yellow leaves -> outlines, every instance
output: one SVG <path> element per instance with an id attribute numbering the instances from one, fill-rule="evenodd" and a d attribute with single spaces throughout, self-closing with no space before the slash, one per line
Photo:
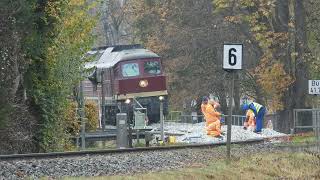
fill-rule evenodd
<path id="1" fill-rule="evenodd" d="M 269 103 L 271 109 L 276 110 L 282 110 L 283 108 L 282 98 L 284 94 L 288 89 L 288 88 L 294 81 L 293 77 L 286 73 L 284 69 L 284 65 L 279 62 L 275 63 L 271 65 L 263 67 L 259 66 L 259 71 L 256 71 L 257 74 L 259 78 L 258 77 L 258 82 L 263 88 L 265 92 L 267 97 L 270 97 L 267 99 L 271 99 L 270 104 Z M 266 64 L 261 64 L 264 65 Z"/>
<path id="2" fill-rule="evenodd" d="M 63 1 L 55 2 L 49 1 L 46 9 L 48 14 L 46 15 L 50 18 L 52 25 L 52 29 L 48 33 L 50 37 L 50 43 L 46 47 L 46 60 L 48 71 L 47 71 L 49 79 L 59 82 L 59 80 L 67 82 L 64 78 L 73 78 L 72 72 L 77 71 L 83 62 L 79 62 L 80 57 L 82 56 L 89 47 L 89 45 L 92 41 L 91 32 L 95 25 L 96 21 L 92 15 L 91 17 L 87 11 L 88 4 L 81 0 L 72 0 L 68 1 Z M 53 21 L 51 16 L 55 16 Z M 69 64 L 71 66 L 65 66 Z"/>
<path id="3" fill-rule="evenodd" d="M 149 49 L 150 49 L 156 53 L 158 53 L 163 52 L 169 48 L 168 45 L 167 45 L 156 36 L 149 36 L 147 39 L 146 47 Z"/>
<path id="4" fill-rule="evenodd" d="M 162 22 L 166 21 L 168 15 L 169 15 L 168 11 L 170 11 L 164 7 L 162 7 L 158 9 L 158 13 L 161 21 L 164 21 Z"/>
<path id="5" fill-rule="evenodd" d="M 267 29 L 267 27 L 263 24 L 258 24 L 254 26 L 251 28 L 252 33 L 253 32 L 266 31 Z"/>
<path id="6" fill-rule="evenodd" d="M 89 130 L 96 130 L 98 126 L 99 115 L 98 108 L 98 104 L 96 102 L 92 101 L 86 101 L 85 104 L 85 114 L 88 121 L 87 120 L 86 129 Z"/>
<path id="7" fill-rule="evenodd" d="M 240 5 L 243 7 L 251 7 L 255 6 L 255 1 L 253 0 L 240 0 Z"/>
<path id="8" fill-rule="evenodd" d="M 241 23 L 241 17 L 239 16 L 227 16 L 224 18 L 224 22 L 225 21 L 232 23 L 239 24 Z"/>
<path id="9" fill-rule="evenodd" d="M 288 27 L 292 28 L 296 27 L 295 26 L 294 22 L 289 22 L 288 25 Z"/>
<path id="10" fill-rule="evenodd" d="M 269 100 L 268 101 L 269 108 L 275 111 L 283 109 L 283 96 L 290 86 L 295 81 L 294 77 L 287 73 L 285 68 L 280 58 L 286 58 L 285 61 L 290 61 L 290 56 L 293 58 L 299 55 L 295 52 L 287 55 L 287 51 L 290 39 L 289 38 L 289 33 L 286 29 L 284 32 L 275 32 L 275 24 L 272 19 L 278 15 L 275 8 L 277 0 L 235 0 L 237 1 L 229 0 L 213 0 L 217 5 L 224 8 L 229 11 L 229 10 L 240 9 L 240 11 L 236 12 L 236 16 L 229 16 L 225 17 L 225 21 L 236 23 L 241 22 L 236 17 L 242 17 L 240 19 L 248 23 L 251 34 L 255 41 L 258 43 L 262 53 L 259 64 L 252 73 L 253 76 L 257 78 L 257 82 L 265 93 L 264 97 Z M 294 22 L 289 20 L 288 25 L 289 29 L 295 26 Z M 229 8 L 231 4 L 234 4 L 233 9 Z M 320 69 L 320 66 L 314 66 L 316 67 Z M 290 71 L 292 70 L 286 69 Z"/>
<path id="11" fill-rule="evenodd" d="M 84 5 L 86 1 L 84 0 L 69 0 L 69 6 L 79 6 Z"/>
<path id="12" fill-rule="evenodd" d="M 274 47 L 285 46 L 283 45 L 287 44 L 288 37 L 288 33 L 284 32 L 276 33 L 277 32 L 267 31 L 263 30 L 255 33 L 254 34 L 255 39 L 258 41 L 261 48 L 266 51 L 269 49 L 271 49 Z M 262 27 L 257 27 L 251 29 L 255 30 L 259 30 L 263 29 L 263 25 Z"/>
<path id="13" fill-rule="evenodd" d="M 217 9 L 222 9 L 226 8 L 230 6 L 230 0 L 213 0 L 213 2 L 215 5 Z"/>
<path id="14" fill-rule="evenodd" d="M 298 56 L 298 52 L 292 52 L 291 55 L 292 58 L 294 58 Z"/>

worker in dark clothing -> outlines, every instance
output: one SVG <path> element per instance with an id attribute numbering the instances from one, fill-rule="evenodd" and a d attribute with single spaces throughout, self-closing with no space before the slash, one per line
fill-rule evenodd
<path id="1" fill-rule="evenodd" d="M 256 119 L 256 130 L 253 132 L 260 133 L 261 133 L 262 128 L 263 124 L 263 121 L 266 110 L 264 106 L 260 104 L 253 102 L 252 103 L 246 104 L 243 105 L 242 108 L 245 112 L 246 111 L 250 109 L 254 112 Z"/>

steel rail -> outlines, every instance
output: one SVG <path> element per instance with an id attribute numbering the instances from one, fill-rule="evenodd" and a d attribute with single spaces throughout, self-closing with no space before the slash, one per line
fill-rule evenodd
<path id="1" fill-rule="evenodd" d="M 64 152 L 41 153 L 19 154 L 4 155 L 0 155 L 0 161 L 9 160 L 30 159 L 37 159 L 54 158 L 71 157 L 89 155 L 102 155 L 120 153 L 138 152 L 149 151 L 170 150 L 180 149 L 195 148 L 202 148 L 215 147 L 222 146 L 226 145 L 226 142 L 219 142 L 217 143 L 197 144 L 179 145 L 165 146 L 147 147 L 131 148 L 119 149 L 97 150 L 74 151 Z M 234 144 L 255 144 L 262 143 L 266 140 L 263 138 L 255 138 L 257 139 L 252 139 L 245 141 L 234 141 L 230 143 Z"/>

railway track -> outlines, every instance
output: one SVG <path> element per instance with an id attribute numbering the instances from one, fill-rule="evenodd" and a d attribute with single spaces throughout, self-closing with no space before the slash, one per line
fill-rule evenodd
<path id="1" fill-rule="evenodd" d="M 52 177 L 52 178 L 88 176 L 102 176 L 109 175 L 138 173 L 154 171 L 175 169 L 189 166 L 195 163 L 203 164 L 211 161 L 216 158 L 223 157 L 227 154 L 225 148 L 218 148 L 227 144 L 224 142 L 212 144 L 196 144 L 168 146 L 125 149 L 104 150 L 92 151 L 69 152 L 47 153 L 27 154 L 5 155 L 0 156 L 0 179 L 38 179 L 42 177 Z M 239 145 L 232 149 L 232 156 L 236 158 L 248 155 L 248 154 L 265 152 L 270 153 L 284 150 L 273 143 L 268 143 L 271 139 L 260 138 L 244 141 L 232 142 Z M 276 141 L 282 137 L 275 137 Z"/>
<path id="2" fill-rule="evenodd" d="M 218 142 L 220 143 L 204 144 L 197 144 L 175 145 L 166 146 L 144 147 L 132 148 L 118 149 L 96 150 L 75 151 L 69 152 L 63 152 L 41 153 L 20 154 L 4 155 L 0 155 L 0 161 L 7 160 L 36 159 L 40 159 L 64 157 L 73 157 L 87 155 L 103 155 L 120 153 L 141 152 L 150 151 L 171 150 L 181 149 L 194 148 L 206 148 L 222 146 L 226 145 L 226 142 Z M 256 138 L 258 139 L 253 139 L 245 141 L 235 141 L 231 143 L 233 144 L 254 144 L 261 143 L 265 142 L 265 139 L 261 138 Z"/>

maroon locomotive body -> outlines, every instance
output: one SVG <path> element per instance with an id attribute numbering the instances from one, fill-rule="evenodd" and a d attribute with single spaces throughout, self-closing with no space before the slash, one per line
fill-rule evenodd
<path id="1" fill-rule="evenodd" d="M 141 106 L 147 109 L 147 113 L 148 117 L 151 122 L 158 122 L 160 117 L 159 106 L 159 96 L 165 97 L 165 110 L 167 106 L 167 95 L 166 76 L 164 75 L 160 57 L 156 54 L 149 50 L 145 49 L 139 45 L 122 45 L 120 46 L 114 46 L 96 49 L 87 53 L 96 60 L 86 64 L 85 68 L 93 71 L 88 80 L 84 80 L 84 93 L 85 99 L 95 100 L 100 104 L 102 97 L 102 91 L 105 95 L 106 113 L 107 124 L 110 120 L 114 125 L 115 113 L 108 113 L 112 104 L 118 112 L 123 110 L 125 99 L 131 99 L 137 102 Z M 100 87 L 105 87 L 103 92 Z"/>

